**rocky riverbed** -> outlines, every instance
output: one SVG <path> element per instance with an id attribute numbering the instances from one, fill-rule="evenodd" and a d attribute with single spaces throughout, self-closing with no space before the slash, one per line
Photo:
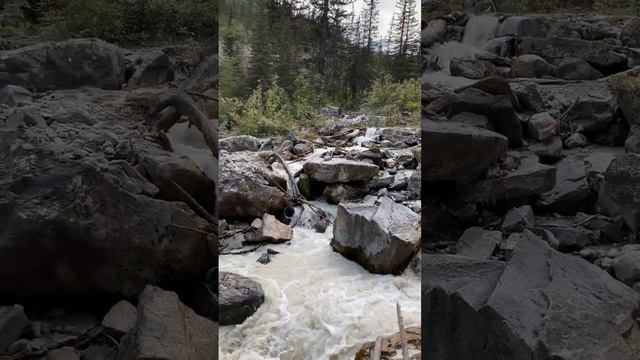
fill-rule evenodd
<path id="1" fill-rule="evenodd" d="M 640 202 L 639 103 L 640 78 L 637 18 L 624 16 L 471 14 L 443 12 L 423 27 L 425 63 L 422 94 L 423 104 L 422 138 L 423 194 L 423 325 L 426 331 L 423 348 L 428 359 L 636 359 L 640 356 L 638 319 L 639 291 L 638 231 Z"/>
<path id="2" fill-rule="evenodd" d="M 184 89 L 207 96 L 188 100 L 185 109 L 203 112 L 206 126 L 214 130 L 217 113 L 217 57 L 196 44 L 144 49 L 124 49 L 97 39 L 77 39 L 58 42 L 4 42 L 0 60 L 0 359 L 195 359 L 210 360 L 217 353 L 217 277 L 207 276 L 217 265 L 217 236 L 215 215 L 216 155 L 205 145 L 204 155 L 191 157 L 180 140 L 186 135 L 181 124 L 172 129 L 176 114 L 190 115 L 179 110 Z M 158 117 L 149 115 L 153 109 L 163 112 Z"/>
<path id="3" fill-rule="evenodd" d="M 220 343 L 220 357 L 227 359 L 351 359 L 368 354 L 378 335 L 391 338 L 382 355 L 389 359 L 401 357 L 396 334 L 398 330 L 396 302 L 401 305 L 404 321 L 410 332 L 412 355 L 420 352 L 419 334 L 421 303 L 419 270 L 420 228 L 420 203 L 419 130 L 414 128 L 365 128 L 364 115 L 344 118 L 332 126 L 312 131 L 302 131 L 284 138 L 259 139 L 248 136 L 234 136 L 222 140 L 220 192 L 222 225 L 220 259 L 220 303 L 224 305 Z M 283 157 L 279 162 L 273 152 Z"/>

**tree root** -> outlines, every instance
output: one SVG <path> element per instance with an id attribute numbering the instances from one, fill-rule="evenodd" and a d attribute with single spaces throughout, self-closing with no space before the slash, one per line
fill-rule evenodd
<path id="1" fill-rule="evenodd" d="M 218 144 L 218 132 L 216 128 L 210 126 L 208 117 L 204 113 L 190 96 L 183 92 L 169 95 L 161 99 L 152 110 L 148 116 L 154 117 L 161 115 L 158 125 L 159 130 L 167 131 L 183 116 L 187 117 L 198 129 L 203 134 L 205 141 L 211 152 L 214 158 L 218 158 L 219 149 Z"/>

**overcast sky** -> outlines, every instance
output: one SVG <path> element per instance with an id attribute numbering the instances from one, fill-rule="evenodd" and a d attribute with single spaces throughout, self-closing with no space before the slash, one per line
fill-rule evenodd
<path id="1" fill-rule="evenodd" d="M 379 0 L 379 8 L 380 12 L 379 17 L 380 22 L 378 32 L 378 37 L 386 37 L 389 27 L 390 27 L 392 18 L 395 11 L 396 0 Z M 360 14 L 365 5 L 365 0 L 356 0 L 354 5 L 356 14 Z M 420 9 L 421 1 L 416 1 L 416 13 L 419 19 L 421 13 Z"/>

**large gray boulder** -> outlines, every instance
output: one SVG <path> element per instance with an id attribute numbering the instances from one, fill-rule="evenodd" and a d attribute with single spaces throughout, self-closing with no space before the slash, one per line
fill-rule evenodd
<path id="1" fill-rule="evenodd" d="M 239 324 L 243 322 L 250 316 L 255 313 L 260 306 L 264 303 L 265 297 L 264 292 L 261 285 L 255 281 L 244 276 L 227 272 L 220 272 L 219 277 L 219 321 L 221 326 Z"/>
<path id="2" fill-rule="evenodd" d="M 460 182 L 468 181 L 482 174 L 500 158 L 506 155 L 508 140 L 503 135 L 487 130 L 471 126 L 456 123 L 438 122 L 423 120 L 422 133 L 423 138 L 422 151 L 422 167 L 427 170 L 422 175 L 424 181 L 454 180 Z"/>
<path id="3" fill-rule="evenodd" d="M 159 191 L 125 160 L 107 161 L 103 154 L 91 149 L 92 141 L 103 144 L 103 137 L 115 137 L 116 127 L 111 124 L 112 132 L 97 132 L 98 125 L 90 128 L 83 125 L 53 124 L 49 127 L 32 127 L 23 131 L 0 131 L 0 178 L 5 179 L 0 186 L 0 297 L 19 298 L 31 301 L 43 298 L 98 298 L 107 294 L 124 297 L 136 297 L 146 284 L 163 284 L 170 287 L 197 283 L 200 277 L 213 263 L 214 259 L 209 248 L 208 223 L 199 217 L 185 203 L 164 201 L 152 198 Z"/>
<path id="4" fill-rule="evenodd" d="M 0 51 L 0 86 L 11 84 L 20 86 L 37 91 L 43 91 L 55 89 L 69 89 L 87 86 L 109 89 L 120 89 L 125 80 L 125 59 L 122 51 L 118 47 L 97 39 L 73 39 L 60 42 L 47 42 L 7 51 Z"/>
<path id="5" fill-rule="evenodd" d="M 513 60 L 513 64 L 511 70 L 511 76 L 517 78 L 539 78 L 547 76 L 554 76 L 556 72 L 556 68 L 540 56 L 533 54 L 525 54 L 517 57 Z"/>
<path id="6" fill-rule="evenodd" d="M 614 91 L 604 83 L 598 82 L 590 83 L 588 90 L 578 96 L 576 100 L 569 109 L 567 109 L 564 121 L 571 124 L 573 131 L 583 132 L 589 136 L 595 136 L 607 130 L 614 120 L 617 115 L 618 109 L 618 100 Z"/>
<path id="7" fill-rule="evenodd" d="M 6 351 L 15 341 L 19 339 L 23 332 L 29 324 L 29 320 L 26 315 L 22 306 L 18 305 L 12 306 L 0 306 L 0 353 Z"/>
<path id="8" fill-rule="evenodd" d="M 640 66 L 631 70 L 610 76 L 606 81 L 614 90 L 622 115 L 624 119 L 630 127 L 630 134 L 625 143 L 627 151 L 635 153 L 640 153 L 640 116 L 637 115 L 640 113 Z"/>
<path id="9" fill-rule="evenodd" d="M 131 60 L 133 69 L 133 73 L 131 77 L 128 81 L 128 86 L 132 88 L 150 86 L 155 86 L 173 81 L 175 76 L 172 62 L 165 52 L 160 49 L 138 53 L 133 55 Z"/>
<path id="10" fill-rule="evenodd" d="M 559 161 L 555 166 L 557 170 L 555 184 L 552 190 L 542 195 L 535 206 L 543 211 L 564 214 L 571 214 L 581 209 L 584 209 L 587 202 L 591 195 L 587 178 L 586 170 L 584 161 L 574 156 L 570 156 Z"/>
<path id="11" fill-rule="evenodd" d="M 521 122 L 513 107 L 513 100 L 512 96 L 506 95 L 492 95 L 476 88 L 468 88 L 450 99 L 444 107 L 444 111 L 449 119 L 460 113 L 467 112 L 485 115 L 489 120 L 494 130 L 499 133 L 505 136 L 509 139 L 509 145 L 513 147 L 519 147 L 523 145 L 523 131 Z"/>
<path id="12" fill-rule="evenodd" d="M 350 203 L 343 203 L 339 205 L 334 227 L 334 234 L 331 244 L 334 249 L 346 257 L 355 261 L 371 272 L 386 274 L 399 274 L 405 269 L 413 257 L 420 248 L 420 216 L 405 206 L 394 202 L 388 198 L 382 197 L 379 205 Z"/>
<path id="13" fill-rule="evenodd" d="M 243 153 L 234 153 L 220 157 L 220 170 L 219 199 L 218 203 L 220 217 L 227 219 L 244 219 L 251 220 L 258 217 L 262 217 L 265 213 L 274 214 L 281 214 L 292 207 L 291 199 L 280 189 L 287 189 L 286 180 L 267 168 L 263 161 L 257 154 Z"/>
<path id="14" fill-rule="evenodd" d="M 640 231 L 640 155 L 634 154 L 625 154 L 614 159 L 610 164 L 606 171 L 598 202 L 600 209 L 609 216 L 621 216 L 632 231 L 636 232 Z"/>
<path id="15" fill-rule="evenodd" d="M 520 153 L 518 157 L 519 166 L 516 169 L 501 176 L 477 180 L 465 187 L 460 189 L 459 197 L 462 201 L 469 202 L 480 203 L 511 202 L 524 199 L 550 191 L 554 187 L 556 175 L 556 169 L 551 166 L 539 163 L 538 157 L 529 153 Z"/>
<path id="16" fill-rule="evenodd" d="M 565 38 L 554 37 L 548 38 L 525 37 L 520 39 L 520 54 L 535 54 L 539 55 L 548 61 L 560 60 L 569 57 L 573 57 L 582 58 L 597 70 L 604 72 L 610 72 L 619 71 L 627 69 L 628 63 L 627 57 L 614 50 L 616 49 L 605 41 L 589 41 L 581 39 Z"/>
<path id="17" fill-rule="evenodd" d="M 560 253 L 552 249 L 541 239 L 529 232 L 514 236 L 514 247 L 511 257 L 505 262 L 479 260 L 446 255 L 423 256 L 423 327 L 439 331 L 427 331 L 423 351 L 429 359 L 439 360 L 452 359 L 466 360 L 471 359 L 540 359 L 595 360 L 599 359 L 626 360 L 638 359 L 640 351 L 637 345 L 639 330 L 634 318 L 640 299 L 640 295 L 596 266 L 580 258 Z"/>
<path id="18" fill-rule="evenodd" d="M 250 135 L 239 135 L 237 136 L 233 136 L 222 139 L 219 141 L 221 150 L 225 150 L 229 152 L 248 151 L 258 151 L 260 147 L 261 143 L 260 139 Z"/>
<path id="19" fill-rule="evenodd" d="M 369 163 L 339 158 L 333 158 L 329 160 L 319 159 L 313 159 L 305 163 L 303 166 L 304 171 L 311 179 L 322 182 L 331 183 L 363 182 L 368 181 L 378 174 L 379 167 Z"/>
<path id="20" fill-rule="evenodd" d="M 217 358 L 218 348 L 218 327 L 216 323 L 198 315 L 192 310 L 183 304 L 175 293 L 152 286 L 147 286 L 140 296 L 137 311 L 137 318 L 135 326 L 122 340 L 119 348 L 117 360 L 208 360 Z"/>

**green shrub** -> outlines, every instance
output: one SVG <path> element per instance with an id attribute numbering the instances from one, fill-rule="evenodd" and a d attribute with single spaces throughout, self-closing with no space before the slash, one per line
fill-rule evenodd
<path id="1" fill-rule="evenodd" d="M 98 37 L 108 41 L 127 42 L 155 41 L 196 36 L 206 36 L 215 34 L 217 27 L 217 0 L 113 0 L 106 4 L 104 0 L 61 0 L 58 10 L 50 12 L 48 23 L 58 28 L 59 31 L 71 37 Z"/>
<path id="2" fill-rule="evenodd" d="M 387 113 L 393 109 L 398 112 L 410 111 L 411 112 L 417 112 L 420 110 L 421 98 L 421 85 L 419 79 L 411 79 L 400 82 L 394 82 L 391 76 L 387 75 L 380 79 L 376 80 L 366 93 L 366 97 L 365 106 L 371 110 L 375 111 L 379 111 Z"/>
<path id="3" fill-rule="evenodd" d="M 265 89 L 260 84 L 245 101 L 235 98 L 222 98 L 220 110 L 220 117 L 224 124 L 238 134 L 248 134 L 258 136 L 285 134 L 291 130 L 312 126 L 319 118 L 314 106 L 310 103 L 308 98 L 300 93 L 292 97 L 288 96 L 284 90 L 274 82 L 270 87 Z"/>

